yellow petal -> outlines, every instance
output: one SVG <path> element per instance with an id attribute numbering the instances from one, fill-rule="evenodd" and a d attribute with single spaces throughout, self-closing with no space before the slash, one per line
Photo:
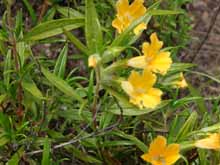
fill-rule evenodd
<path id="1" fill-rule="evenodd" d="M 129 11 L 129 4 L 128 0 L 118 0 L 118 3 L 117 1 L 116 6 L 117 12 L 119 16 L 123 15 L 126 11 Z"/>
<path id="2" fill-rule="evenodd" d="M 146 87 L 147 85 L 149 88 L 153 87 L 153 86 L 155 83 L 157 79 L 156 75 L 151 72 L 150 70 L 146 69 L 144 69 L 143 74 L 143 79 L 144 77 L 143 81 Z"/>
<path id="3" fill-rule="evenodd" d="M 145 69 L 142 74 L 137 73 L 139 72 L 133 71 L 132 71 L 128 79 L 128 80 L 132 85 L 134 89 L 135 92 L 139 93 L 146 94 L 147 90 L 151 89 L 154 84 L 156 81 L 156 75 L 149 71 L 150 70 Z"/>
<path id="4" fill-rule="evenodd" d="M 121 84 L 122 89 L 129 95 L 132 95 L 133 91 L 133 88 L 130 82 L 126 81 L 122 81 Z"/>
<path id="5" fill-rule="evenodd" d="M 165 138 L 162 136 L 158 136 L 151 142 L 149 150 L 150 155 L 154 156 L 158 156 L 162 154 L 162 152 L 163 154 L 166 148 L 166 138 Z"/>
<path id="6" fill-rule="evenodd" d="M 152 155 L 151 155 L 147 153 L 145 155 L 144 153 L 141 157 L 144 161 L 149 162 L 151 162 L 152 158 Z"/>
<path id="7" fill-rule="evenodd" d="M 147 108 L 152 108 L 152 109 L 154 108 L 161 103 L 161 99 L 162 91 L 158 89 L 154 88 L 151 88 L 148 92 L 147 94 L 143 95 L 143 101 L 142 99 L 143 103 L 143 106 Z"/>
<path id="8" fill-rule="evenodd" d="M 159 40 L 156 33 L 152 33 L 150 37 L 151 42 L 152 46 L 152 49 L 159 50 L 162 48 L 163 44 L 163 42 Z"/>
<path id="9" fill-rule="evenodd" d="M 141 109 L 143 109 L 144 105 L 143 107 L 143 94 L 137 93 L 132 93 L 131 97 L 130 95 L 130 100 L 129 101 L 133 104 L 137 106 Z"/>
<path id="10" fill-rule="evenodd" d="M 211 149 L 216 149 L 216 150 L 220 149 L 220 134 L 218 133 L 213 133 L 215 134 L 211 134 L 209 137 L 196 141 L 195 146 L 200 148 Z"/>
<path id="11" fill-rule="evenodd" d="M 147 27 L 145 23 L 142 23 L 138 25 L 134 30 L 135 35 L 139 35 L 143 30 L 147 29 Z"/>
<path id="12" fill-rule="evenodd" d="M 156 54 L 156 53 L 151 51 L 153 51 L 151 48 L 150 44 L 148 42 L 144 42 L 142 45 L 142 52 L 144 55 L 145 56 L 149 58 L 153 58 Z"/>
<path id="13" fill-rule="evenodd" d="M 113 20 L 112 25 L 113 27 L 117 29 L 118 33 L 121 33 L 123 30 L 123 25 L 121 21 L 117 18 Z"/>
<path id="14" fill-rule="evenodd" d="M 141 68 L 142 69 L 146 68 L 147 64 L 145 56 L 136 56 L 138 57 L 134 57 L 130 59 L 129 58 L 127 65 L 128 63 L 128 66 L 136 68 Z"/>
<path id="15" fill-rule="evenodd" d="M 174 85 L 178 88 L 184 88 L 188 86 L 188 85 L 183 75 L 183 73 L 180 73 L 180 80 L 175 82 L 174 81 Z"/>
<path id="16" fill-rule="evenodd" d="M 118 31 L 120 33 L 126 29 L 133 21 L 139 18 L 145 14 L 146 10 L 146 9 L 143 4 L 144 0 L 135 0 L 130 6 L 128 0 L 118 0 L 117 5 L 116 3 L 117 14 L 117 18 L 112 22 L 112 26 L 116 28 Z M 135 32 L 141 31 L 140 30 L 140 26 L 138 31 L 138 28 Z M 142 24 L 142 28 L 143 30 L 143 26 Z"/>
<path id="17" fill-rule="evenodd" d="M 154 72 L 159 73 L 163 75 L 165 75 L 170 67 L 172 63 L 172 59 L 170 57 L 170 53 L 168 52 L 161 52 L 151 61 L 150 61 L 148 65 L 149 69 L 153 71 Z"/>
<path id="18" fill-rule="evenodd" d="M 130 5 L 129 10 L 130 14 L 134 20 L 144 15 L 146 11 L 146 9 L 144 5 L 143 6 L 144 0 L 136 0 Z"/>
<path id="19" fill-rule="evenodd" d="M 123 89 L 130 97 L 130 102 L 140 107 L 141 108 L 145 107 L 148 108 L 153 108 L 159 104 L 161 99 L 160 97 L 162 94 L 162 92 L 158 89 L 152 88 L 154 84 L 156 81 L 156 75 L 147 69 L 145 69 L 141 74 L 135 71 L 132 71 L 127 81 L 122 82 L 122 84 L 121 84 Z"/>
<path id="20" fill-rule="evenodd" d="M 140 83 L 142 83 L 142 79 L 141 74 L 137 73 L 139 72 L 133 71 L 132 71 L 128 79 L 128 80 L 132 85 L 134 88 L 140 86 Z"/>
<path id="21" fill-rule="evenodd" d="M 159 52 L 163 45 L 163 43 L 161 40 L 160 42 L 156 34 L 157 33 L 152 33 L 154 34 L 151 34 L 150 38 L 151 42 L 150 45 L 148 42 L 144 42 L 142 47 L 142 51 L 144 54 L 148 59 L 148 60 L 152 60 Z"/>
<path id="22" fill-rule="evenodd" d="M 166 164 L 174 164 L 180 157 L 179 153 L 180 149 L 180 145 L 178 144 L 170 144 L 166 149 L 164 155 L 166 162 Z"/>

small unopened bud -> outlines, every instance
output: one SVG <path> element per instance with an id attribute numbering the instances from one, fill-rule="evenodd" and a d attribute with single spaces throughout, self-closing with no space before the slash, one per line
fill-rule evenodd
<path id="1" fill-rule="evenodd" d="M 88 66 L 91 67 L 95 68 L 96 67 L 98 62 L 99 62 L 100 58 L 99 55 L 96 54 L 94 55 L 89 56 L 88 62 Z"/>

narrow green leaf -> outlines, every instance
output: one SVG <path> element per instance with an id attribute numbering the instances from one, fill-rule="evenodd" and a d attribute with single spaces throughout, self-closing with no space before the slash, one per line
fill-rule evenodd
<path id="1" fill-rule="evenodd" d="M 184 105 L 195 101 L 205 99 L 203 97 L 195 96 L 193 97 L 185 97 L 177 100 L 173 100 L 172 105 L 173 106 L 175 107 L 182 106 Z"/>
<path id="2" fill-rule="evenodd" d="M 63 33 L 63 29 L 65 29 L 67 31 L 78 28 L 84 25 L 84 20 L 80 18 L 65 18 L 63 19 L 52 20 L 50 21 L 44 22 L 40 24 L 35 27 L 25 35 L 23 40 L 28 41 L 32 41 L 44 39 L 50 37 Z"/>
<path id="3" fill-rule="evenodd" d="M 6 144 L 10 141 L 10 139 L 3 135 L 4 136 L 0 135 L 0 147 L 4 146 Z"/>
<path id="4" fill-rule="evenodd" d="M 176 139 L 177 143 L 178 142 L 182 140 L 192 131 L 195 126 L 196 120 L 197 122 L 198 115 L 195 111 L 191 113 L 191 114 L 186 121 L 177 134 Z"/>
<path id="5" fill-rule="evenodd" d="M 25 5 L 30 15 L 34 25 L 35 24 L 37 23 L 37 17 L 35 12 L 33 8 L 32 7 L 32 6 L 29 2 L 29 0 L 23 0 L 23 2 Z"/>
<path id="6" fill-rule="evenodd" d="M 103 42 L 101 26 L 97 15 L 95 6 L 93 0 L 86 0 L 85 3 L 86 1 L 85 22 L 85 33 L 87 44 L 87 46 L 91 52 L 92 53 L 99 53 L 103 44 L 102 44 Z"/>
<path id="7" fill-rule="evenodd" d="M 122 104 L 123 111 L 123 115 L 126 116 L 137 116 L 147 114 L 151 112 L 153 112 L 161 109 L 168 105 L 170 102 L 170 100 L 165 100 L 160 103 L 162 104 L 159 104 L 156 108 L 152 109 L 142 108 L 144 109 L 138 109 L 140 108 L 133 106 L 135 105 L 131 106 L 123 106 Z M 113 113 L 114 114 L 120 115 L 121 113 L 120 108 L 115 105 L 109 108 L 109 112 Z"/>
<path id="8" fill-rule="evenodd" d="M 7 89 L 9 89 L 10 83 L 11 67 L 12 63 L 11 65 L 12 61 L 11 63 L 11 50 L 8 50 L 5 61 L 4 66 L 4 77 L 3 75 L 4 79 L 4 83 Z"/>
<path id="9" fill-rule="evenodd" d="M 6 94 L 2 94 L 4 95 L 0 95 L 0 104 L 4 101 L 7 96 Z"/>
<path id="10" fill-rule="evenodd" d="M 42 67 L 42 69 L 41 67 L 42 72 L 46 78 L 47 78 L 50 83 L 57 87 L 57 88 L 68 96 L 70 96 L 70 97 L 75 99 L 81 102 L 83 102 L 83 100 L 73 89 L 67 82 L 62 79 L 51 73 L 46 69 Z"/>
<path id="11" fill-rule="evenodd" d="M 196 103 L 198 107 L 202 114 L 203 112 L 204 114 L 208 111 L 207 110 L 204 99 L 203 98 L 200 93 L 200 91 L 189 84 L 188 83 L 188 87 L 193 98 L 194 97 L 201 97 L 201 99 L 195 100 Z"/>
<path id="12" fill-rule="evenodd" d="M 2 112 L 0 112 L 0 123 L 1 127 L 5 130 L 4 131 L 10 134 L 11 130 L 11 124 L 9 119 L 7 115 Z"/>
<path id="13" fill-rule="evenodd" d="M 20 66 L 23 67 L 26 57 L 25 54 L 25 42 L 18 42 L 16 45 L 17 51 L 19 56 L 20 62 Z"/>
<path id="14" fill-rule="evenodd" d="M 43 155 L 41 163 L 41 165 L 50 165 L 50 146 L 51 146 L 49 141 L 48 138 L 45 138 L 44 142 Z"/>
<path id="15" fill-rule="evenodd" d="M 102 147 L 108 147 L 123 146 L 127 146 L 134 145 L 136 144 L 132 141 L 124 140 L 116 140 L 118 141 L 114 140 L 116 141 L 105 141 L 102 145 Z"/>
<path id="16" fill-rule="evenodd" d="M 64 29 L 64 33 L 69 40 L 81 51 L 85 54 L 88 55 L 89 55 L 89 51 L 87 47 L 78 39 L 74 36 L 71 32 L 67 31 Z"/>
<path id="17" fill-rule="evenodd" d="M 173 63 L 170 68 L 169 71 L 170 72 L 177 72 L 186 71 L 184 70 L 197 66 L 195 64 L 187 63 Z"/>
<path id="18" fill-rule="evenodd" d="M 146 145 L 134 136 L 132 135 L 125 134 L 124 132 L 120 131 L 113 131 L 112 133 L 115 135 L 125 139 L 127 139 L 134 143 L 142 152 L 146 152 L 148 148 L 147 147 Z"/>
<path id="19" fill-rule="evenodd" d="M 6 54 L 7 50 L 6 44 L 5 44 L 4 40 L 1 40 L 0 38 L 0 53 L 4 55 Z"/>
<path id="20" fill-rule="evenodd" d="M 16 21 L 15 24 L 15 30 L 14 28 L 16 36 L 19 37 L 20 37 L 21 34 L 23 30 L 23 24 L 24 26 L 23 19 L 23 14 L 21 10 L 17 12 L 15 20 Z"/>
<path id="21" fill-rule="evenodd" d="M 85 153 L 72 146 L 71 145 L 71 150 L 74 156 L 79 159 L 85 162 L 95 164 L 102 164 L 102 162 L 96 158 Z"/>
<path id="22" fill-rule="evenodd" d="M 63 79 L 64 79 L 65 70 L 66 66 L 67 59 L 68 45 L 69 44 L 66 44 L 61 51 L 56 62 L 54 70 L 54 74 L 59 77 Z"/>
<path id="23" fill-rule="evenodd" d="M 0 41 L 7 41 L 8 39 L 8 35 L 6 31 L 0 30 Z"/>
<path id="24" fill-rule="evenodd" d="M 66 7 L 56 6 L 56 10 L 65 17 L 68 18 L 73 18 L 77 17 L 80 18 L 78 17 L 84 18 L 84 15 L 78 11 L 73 9 L 74 8 Z"/>
<path id="25" fill-rule="evenodd" d="M 48 10 L 44 17 L 43 16 L 42 22 L 50 21 L 53 20 L 54 17 L 56 13 L 56 10 L 53 6 L 52 8 Z"/>
<path id="26" fill-rule="evenodd" d="M 41 92 L 38 88 L 34 82 L 35 81 L 28 81 L 24 80 L 23 82 L 22 80 L 22 86 L 25 90 L 29 92 L 34 96 L 39 99 L 43 99 L 43 96 Z"/>
<path id="27" fill-rule="evenodd" d="M 150 9 L 149 14 L 154 15 L 170 15 L 183 14 L 184 12 L 180 10 L 178 11 L 168 10 L 164 10 L 154 9 L 152 10 L 151 11 Z"/>
<path id="28" fill-rule="evenodd" d="M 196 74 L 202 76 L 206 77 L 218 83 L 220 83 L 220 79 L 217 78 L 213 76 L 202 72 L 192 71 L 188 71 L 188 72 Z"/>
<path id="29" fill-rule="evenodd" d="M 108 112 L 108 109 L 105 113 L 104 111 L 102 115 L 100 118 L 99 124 L 100 122 L 99 127 L 101 128 L 105 128 L 110 125 L 112 120 L 115 118 L 114 115 L 114 114 Z M 107 109 L 109 108 L 107 107 L 106 107 Z"/>
<path id="30" fill-rule="evenodd" d="M 20 149 L 19 147 L 19 149 L 11 158 L 6 164 L 7 165 L 18 165 L 20 160 L 24 153 L 24 150 L 22 146 Z"/>

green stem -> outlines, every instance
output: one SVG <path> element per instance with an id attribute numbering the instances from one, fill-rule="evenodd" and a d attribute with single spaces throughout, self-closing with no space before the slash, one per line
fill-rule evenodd
<path id="1" fill-rule="evenodd" d="M 95 130 L 97 125 L 96 119 L 97 111 L 97 105 L 99 97 L 99 92 L 101 84 L 101 80 L 100 77 L 101 79 L 100 72 L 100 67 L 98 64 L 95 69 L 96 81 L 96 85 L 94 98 L 92 106 L 92 110 L 91 108 L 92 112 L 94 125 Z"/>
<path id="2" fill-rule="evenodd" d="M 182 142 L 184 143 L 180 143 L 180 149 L 181 151 L 185 151 L 190 149 L 195 148 L 195 146 L 194 142 Z"/>

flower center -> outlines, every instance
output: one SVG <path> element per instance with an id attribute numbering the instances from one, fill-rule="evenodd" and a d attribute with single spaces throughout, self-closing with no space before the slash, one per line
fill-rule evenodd
<path id="1" fill-rule="evenodd" d="M 136 91 L 138 94 L 142 94 L 146 92 L 143 88 L 137 88 Z"/>
<path id="2" fill-rule="evenodd" d="M 153 157 L 153 160 L 156 161 L 160 162 L 162 165 L 166 165 L 166 161 L 164 157 L 165 156 L 160 155 L 158 156 Z"/>
<path id="3" fill-rule="evenodd" d="M 125 15 L 125 17 L 129 19 L 131 21 L 133 18 L 129 12 L 126 12 Z"/>

